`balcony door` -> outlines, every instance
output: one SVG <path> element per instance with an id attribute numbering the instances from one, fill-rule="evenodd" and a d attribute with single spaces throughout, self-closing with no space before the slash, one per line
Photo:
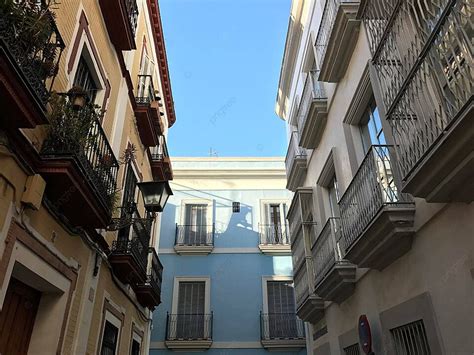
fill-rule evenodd
<path id="1" fill-rule="evenodd" d="M 265 203 L 265 222 L 266 244 L 280 244 L 288 242 L 285 237 L 286 233 L 285 228 L 285 224 L 286 204 L 282 203 Z"/>
<path id="2" fill-rule="evenodd" d="M 208 204 L 185 204 L 185 215 L 184 238 L 184 245 L 207 245 L 207 233 L 208 235 L 207 227 L 207 223 L 208 215 L 207 217 Z"/>
<path id="3" fill-rule="evenodd" d="M 201 339 L 205 338 L 205 298 L 206 286 L 205 281 L 181 281 L 179 283 L 177 312 L 176 319 L 176 338 L 181 339 Z"/>
<path id="4" fill-rule="evenodd" d="M 121 213 L 121 217 L 125 218 L 128 217 L 132 217 L 135 211 L 133 207 L 136 200 L 137 188 L 137 183 L 138 181 L 131 164 L 132 163 L 128 163 L 126 167 L 125 184 L 124 184 L 122 204 Z M 127 226 L 127 227 L 120 229 L 118 235 L 118 240 L 128 240 L 131 230 L 131 226 Z"/>
<path id="5" fill-rule="evenodd" d="M 295 295 L 294 289 L 292 281 L 267 281 L 268 313 L 268 332 L 271 339 L 278 338 L 294 338 L 298 337 L 297 320 L 296 316 Z"/>

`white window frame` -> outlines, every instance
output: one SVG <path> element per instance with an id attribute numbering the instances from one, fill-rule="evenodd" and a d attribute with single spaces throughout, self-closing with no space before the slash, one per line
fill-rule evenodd
<path id="1" fill-rule="evenodd" d="M 262 276 L 262 295 L 263 299 L 262 308 L 262 313 L 266 314 L 267 312 L 268 314 L 268 292 L 267 283 L 270 281 L 289 281 L 294 282 L 293 277 L 291 276 L 275 275 L 271 275 L 273 276 Z M 296 293 L 295 296 L 296 298 Z"/>
<path id="2" fill-rule="evenodd" d="M 270 222 L 267 220 L 268 216 L 266 215 L 265 206 L 271 204 L 279 204 L 280 206 L 280 221 L 283 231 L 287 230 L 286 229 L 286 217 L 284 213 L 283 205 L 285 204 L 286 205 L 286 209 L 288 210 L 291 202 L 289 200 L 285 199 L 261 199 L 260 202 L 260 223 L 263 224 L 267 224 Z"/>
<path id="3" fill-rule="evenodd" d="M 186 205 L 197 204 L 207 204 L 206 221 L 206 222 L 208 226 L 212 226 L 213 224 L 213 204 L 214 206 L 213 200 L 209 199 L 185 199 L 181 201 L 180 225 L 181 224 L 182 225 L 186 224 Z"/>
<path id="4" fill-rule="evenodd" d="M 172 314 L 177 314 L 178 304 L 179 282 L 205 282 L 205 303 L 204 314 L 210 314 L 210 283 L 211 281 L 210 276 L 175 276 L 174 279 L 173 289 L 172 308 Z"/>

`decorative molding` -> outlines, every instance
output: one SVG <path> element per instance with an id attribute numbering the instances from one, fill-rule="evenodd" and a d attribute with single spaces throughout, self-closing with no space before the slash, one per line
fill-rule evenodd
<path id="1" fill-rule="evenodd" d="M 260 254 L 261 252 L 259 248 L 258 247 L 240 248 L 234 248 L 230 247 L 228 248 L 222 247 L 224 248 L 215 248 L 212 250 L 212 254 Z M 173 248 L 162 248 L 164 249 L 159 249 L 158 255 L 165 254 L 176 254 L 176 250 Z"/>
<path id="2" fill-rule="evenodd" d="M 211 346 L 212 349 L 261 349 L 262 345 L 260 341 L 250 341 L 248 342 L 213 342 Z M 152 341 L 150 344 L 150 350 L 161 349 L 166 349 L 165 341 Z"/>
<path id="3" fill-rule="evenodd" d="M 291 255 L 291 249 L 290 244 L 284 245 L 264 244 L 259 244 L 259 248 L 260 250 L 263 254 L 276 256 L 281 255 Z"/>
<path id="4" fill-rule="evenodd" d="M 214 246 L 210 245 L 177 245 L 174 247 L 174 251 L 178 254 L 183 255 L 206 255 L 212 252 Z"/>
<path id="5" fill-rule="evenodd" d="M 364 111 L 369 103 L 373 93 L 370 80 L 369 69 L 369 64 L 367 63 L 366 67 L 365 67 L 358 84 L 353 97 L 350 103 L 343 121 L 343 123 L 353 125 L 357 125 Z"/>
<path id="6" fill-rule="evenodd" d="M 318 185 L 323 187 L 327 187 L 331 182 L 332 177 L 335 175 L 335 158 L 336 152 L 335 154 L 336 148 L 332 147 L 324 164 L 320 174 L 318 178 L 317 183 Z"/>

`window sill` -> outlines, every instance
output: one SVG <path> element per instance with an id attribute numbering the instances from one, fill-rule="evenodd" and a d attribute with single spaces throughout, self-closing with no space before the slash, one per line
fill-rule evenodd
<path id="1" fill-rule="evenodd" d="M 168 349 L 175 351 L 201 351 L 206 350 L 210 348 L 212 344 L 212 340 L 166 340 L 165 344 Z"/>
<path id="2" fill-rule="evenodd" d="M 263 254 L 272 255 L 291 255 L 291 248 L 290 244 L 280 245 L 282 244 L 259 244 L 259 248 L 260 250 Z"/>
<path id="3" fill-rule="evenodd" d="M 206 255 L 211 253 L 214 247 L 213 245 L 175 245 L 174 249 L 177 254 L 182 255 Z"/>
<path id="4" fill-rule="evenodd" d="M 270 340 L 261 340 L 262 345 L 266 350 L 273 351 L 283 351 L 281 350 L 290 351 L 297 351 L 306 347 L 306 343 L 305 339 L 274 339 Z"/>

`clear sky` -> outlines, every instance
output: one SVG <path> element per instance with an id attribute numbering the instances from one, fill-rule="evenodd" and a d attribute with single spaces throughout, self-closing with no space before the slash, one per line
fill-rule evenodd
<path id="1" fill-rule="evenodd" d="M 169 132 L 168 147 L 171 156 L 209 156 L 211 147 L 219 156 L 284 156 L 286 152 L 286 136 L 284 122 L 276 116 L 274 108 L 290 9 L 290 0 L 159 0 L 164 32 L 177 120 Z"/>

